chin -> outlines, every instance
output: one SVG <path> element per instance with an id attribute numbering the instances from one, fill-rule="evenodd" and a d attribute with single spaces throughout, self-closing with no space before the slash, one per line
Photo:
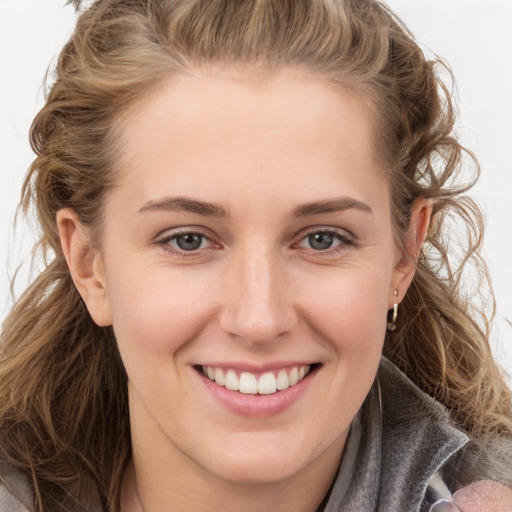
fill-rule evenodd
<path id="1" fill-rule="evenodd" d="M 297 436 L 290 433 L 281 432 L 277 435 L 269 432 L 252 432 L 242 436 L 235 442 L 223 444 L 221 453 L 212 454 L 204 466 L 209 471 L 225 481 L 238 484 L 253 485 L 275 484 L 284 482 L 301 473 L 304 469 L 318 461 L 332 444 L 308 446 L 303 436 Z"/>
<path id="2" fill-rule="evenodd" d="M 293 460 L 283 459 L 282 455 L 277 457 L 273 453 L 271 457 L 267 454 L 260 454 L 251 459 L 249 454 L 245 453 L 241 458 L 236 457 L 232 460 L 225 461 L 222 465 L 215 467 L 213 472 L 221 479 L 234 484 L 243 485 L 264 485 L 281 483 L 289 479 L 301 471 L 305 464 L 305 460 Z"/>

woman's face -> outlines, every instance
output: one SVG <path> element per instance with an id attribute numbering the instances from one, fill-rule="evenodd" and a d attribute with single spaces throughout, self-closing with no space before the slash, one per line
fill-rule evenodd
<path id="1" fill-rule="evenodd" d="M 112 323 L 128 377 L 134 455 L 194 470 L 235 482 L 279 481 L 316 465 L 329 452 L 339 460 L 350 424 L 373 383 L 381 355 L 388 311 L 394 302 L 393 289 L 405 294 L 407 274 L 393 240 L 387 181 L 374 149 L 371 118 L 365 104 L 354 94 L 290 70 L 264 79 L 203 72 L 176 79 L 136 106 L 123 121 L 123 158 L 120 182 L 107 198 L 102 250 L 93 265 L 99 288 L 104 290 L 102 307 L 89 306 L 98 323 Z"/>

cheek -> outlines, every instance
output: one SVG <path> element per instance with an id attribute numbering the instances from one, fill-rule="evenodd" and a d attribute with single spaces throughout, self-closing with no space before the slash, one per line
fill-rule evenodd
<path id="1" fill-rule="evenodd" d="M 109 299 L 113 317 L 113 325 L 123 360 L 133 357 L 135 359 L 141 354 L 146 359 L 152 357 L 171 356 L 195 337 L 203 327 L 211 311 L 211 298 L 208 302 L 208 291 L 213 285 L 207 275 L 203 279 L 187 278 L 187 272 L 180 271 L 176 272 L 169 268 L 151 267 L 128 273 L 117 267 L 108 276 Z"/>
<path id="2" fill-rule="evenodd" d="M 319 411 L 316 420 L 318 429 L 325 429 L 325 423 L 330 424 L 325 436 L 333 438 L 341 431 L 347 428 L 364 401 L 375 379 L 381 357 L 386 327 L 386 322 L 388 281 L 385 272 L 370 271 L 368 267 L 352 268 L 348 272 L 337 272 L 336 278 L 326 279 L 320 283 L 317 279 L 316 286 L 308 286 L 310 299 L 303 307 L 304 316 L 315 334 L 315 339 L 320 341 L 327 350 L 329 355 L 325 361 L 325 375 L 330 384 L 324 395 L 323 403 L 317 405 Z"/>
<path id="3" fill-rule="evenodd" d="M 325 340 L 329 340 L 339 351 L 360 353 L 363 348 L 380 350 L 384 338 L 386 321 L 389 281 L 386 274 L 367 267 L 347 270 L 339 269 L 331 278 L 304 284 L 302 297 L 309 297 L 303 304 L 304 315 Z"/>

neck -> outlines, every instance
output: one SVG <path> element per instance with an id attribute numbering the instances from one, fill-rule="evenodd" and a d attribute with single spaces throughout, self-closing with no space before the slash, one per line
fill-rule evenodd
<path id="1" fill-rule="evenodd" d="M 275 512 L 314 512 L 318 509 L 329 489 L 331 482 L 336 476 L 337 464 L 331 472 L 331 477 L 327 482 L 317 478 L 311 479 L 309 472 L 283 482 L 267 484 L 231 484 L 226 482 L 209 485 L 207 481 L 193 487 L 184 485 L 181 481 L 169 486 L 169 479 L 165 487 L 160 487 L 155 481 L 149 482 L 144 478 L 138 477 L 132 460 L 126 472 L 123 483 L 121 503 L 121 512 L 170 512 L 175 509 L 184 512 L 195 512 L 199 511 L 218 512 L 267 512 L 271 510 Z"/>

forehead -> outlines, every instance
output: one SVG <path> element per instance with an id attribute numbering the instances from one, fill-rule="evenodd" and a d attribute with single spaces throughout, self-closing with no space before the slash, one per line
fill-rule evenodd
<path id="1" fill-rule="evenodd" d="M 292 68 L 273 70 L 247 68 L 207 69 L 192 70 L 189 74 L 178 74 L 160 84 L 157 88 L 133 106 L 120 124 L 124 132 L 129 136 L 132 121 L 141 121 L 150 117 L 163 120 L 166 114 L 172 114 L 178 132 L 182 132 L 183 127 L 177 125 L 183 120 L 188 119 L 190 123 L 197 121 L 201 122 L 207 118 L 211 121 L 217 121 L 217 127 L 232 116 L 237 116 L 241 113 L 253 116 L 251 121 L 261 123 L 270 128 L 275 120 L 281 115 L 287 116 L 294 130 L 309 124 L 312 132 L 334 119 L 339 112 L 340 100 L 343 104 L 344 113 L 352 116 L 351 122 L 366 131 L 369 139 L 374 139 L 371 119 L 373 115 L 372 109 L 363 96 L 326 78 L 319 77 L 303 70 Z M 173 130 L 169 122 L 167 128 Z"/>
<path id="2" fill-rule="evenodd" d="M 175 77 L 134 106 L 121 122 L 122 158 L 121 166 L 126 171 L 121 181 L 149 200 L 164 186 L 175 195 L 188 194 L 194 185 L 200 194 L 222 187 L 225 195 L 238 184 L 258 190 L 268 179 L 286 188 L 288 192 L 307 183 L 312 195 L 324 193 L 330 182 L 336 183 L 345 175 L 347 187 L 366 180 L 365 187 L 382 193 L 382 186 L 385 181 L 375 150 L 374 126 L 370 109 L 363 98 L 348 90 L 295 70 L 283 70 L 273 74 L 208 70 Z"/>

